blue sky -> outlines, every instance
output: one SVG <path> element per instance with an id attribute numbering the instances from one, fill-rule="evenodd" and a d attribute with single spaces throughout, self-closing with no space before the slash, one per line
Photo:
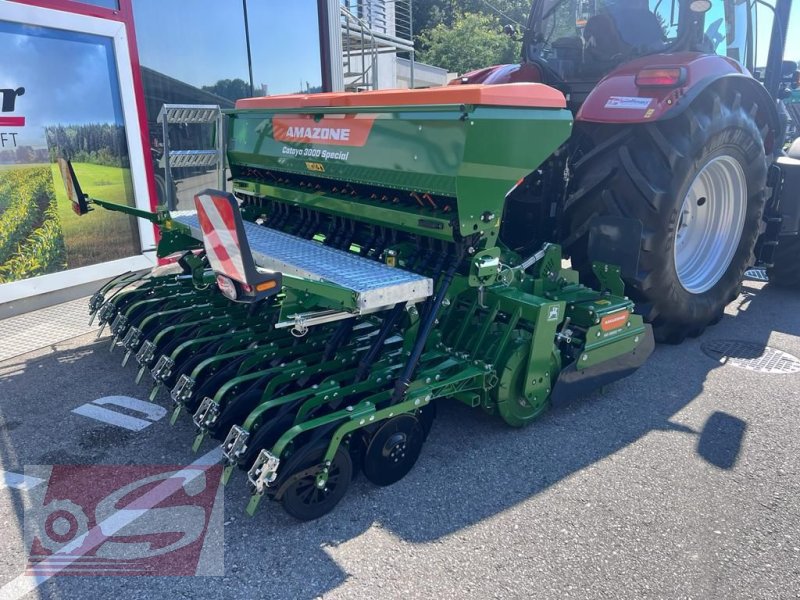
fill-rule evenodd
<path id="1" fill-rule="evenodd" d="M 109 123 L 123 123 L 118 83 L 111 40 L 104 38 L 10 23 L 0 21 L 0 46 L 3 52 L 2 70 L 0 70 L 0 88 L 25 88 L 25 94 L 17 99 L 15 115 L 26 117 L 26 126 L 19 131 L 18 143 L 40 146 L 44 143 L 43 126 L 54 124 Z"/>
<path id="2" fill-rule="evenodd" d="M 133 0 L 137 39 L 141 64 L 197 87 L 214 84 L 217 80 L 239 78 L 249 81 L 242 0 L 193 0 L 190 4 L 183 0 Z M 316 0 L 248 0 L 248 8 L 255 87 L 266 84 L 270 94 L 297 92 L 302 81 L 318 86 L 321 81 Z"/>

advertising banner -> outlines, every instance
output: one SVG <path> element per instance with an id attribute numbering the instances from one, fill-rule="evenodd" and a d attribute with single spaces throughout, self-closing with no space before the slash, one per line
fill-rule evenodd
<path id="1" fill-rule="evenodd" d="M 135 218 L 103 211 L 95 211 L 82 218 L 72 213 L 56 163 L 59 156 L 71 159 L 82 185 L 95 196 L 134 205 L 125 125 L 112 39 L 102 36 L 0 21 L 0 45 L 3 49 L 3 68 L 0 72 L 0 284 L 140 254 L 139 239 Z"/>

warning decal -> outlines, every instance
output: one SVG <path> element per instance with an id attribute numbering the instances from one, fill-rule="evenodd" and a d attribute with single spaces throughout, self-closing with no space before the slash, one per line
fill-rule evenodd
<path id="1" fill-rule="evenodd" d="M 642 110 L 646 110 L 652 102 L 653 98 L 628 97 L 618 96 L 610 96 L 605 105 L 605 108 Z"/>

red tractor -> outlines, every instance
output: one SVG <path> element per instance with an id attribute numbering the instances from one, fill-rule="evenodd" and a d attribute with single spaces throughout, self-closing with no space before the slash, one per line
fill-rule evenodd
<path id="1" fill-rule="evenodd" d="M 559 239 L 574 265 L 589 278 L 593 256 L 591 233 L 598 225 L 619 242 L 612 250 L 622 264 L 627 286 L 639 310 L 653 324 L 658 341 L 679 342 L 721 319 L 725 305 L 737 296 L 745 270 L 757 263 L 770 269 L 777 284 L 800 286 L 797 255 L 800 223 L 800 144 L 794 144 L 794 157 L 783 152 L 788 119 L 782 103 L 798 65 L 782 60 L 791 0 L 776 0 L 774 7 L 756 0 L 534 0 L 524 38 L 521 64 L 496 66 L 472 72 L 453 82 L 489 84 L 528 81 L 545 83 L 564 92 L 575 118 L 574 134 L 549 160 L 510 194 L 501 237 L 507 244 L 525 251 L 531 239 Z"/>

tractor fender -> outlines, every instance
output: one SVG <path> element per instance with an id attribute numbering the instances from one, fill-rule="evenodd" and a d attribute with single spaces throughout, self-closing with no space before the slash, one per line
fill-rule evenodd
<path id="1" fill-rule="evenodd" d="M 787 156 L 793 159 L 800 160 L 800 138 L 796 138 L 791 145 L 787 152 Z"/>
<path id="2" fill-rule="evenodd" d="M 530 63 L 523 63 L 521 64 L 507 64 L 497 65 L 469 72 L 460 77 L 451 80 L 447 85 L 476 84 L 483 84 L 487 85 L 508 83 L 527 82 L 541 83 L 543 80 L 541 70 L 536 64 Z"/>
<path id="3" fill-rule="evenodd" d="M 704 92 L 709 89 L 726 90 L 735 89 L 743 95 L 745 100 L 755 101 L 759 105 L 758 125 L 768 125 L 769 131 L 765 139 L 766 154 L 773 154 L 779 142 L 780 123 L 775 103 L 765 88 L 740 65 L 731 59 L 722 56 L 685 52 L 668 55 L 657 55 L 630 61 L 603 78 L 587 97 L 576 116 L 576 122 L 587 122 L 625 124 L 646 123 L 669 119 L 681 114 Z M 675 87 L 637 87 L 635 82 L 636 74 L 643 69 L 656 67 L 679 67 L 683 69 L 681 83 Z"/>

